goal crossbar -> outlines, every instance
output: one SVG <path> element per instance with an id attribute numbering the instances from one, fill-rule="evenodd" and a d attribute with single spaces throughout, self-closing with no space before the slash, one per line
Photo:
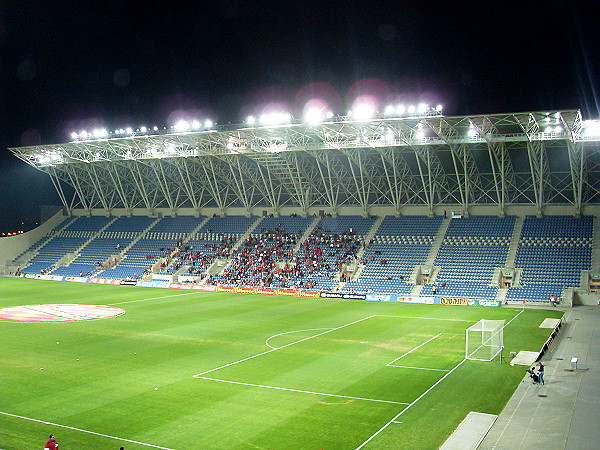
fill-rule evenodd
<path id="1" fill-rule="evenodd" d="M 466 329 L 466 339 L 465 358 L 470 360 L 491 361 L 501 352 L 504 346 L 503 339 L 503 331 L 505 324 L 505 320 L 490 320 L 483 319 Z"/>

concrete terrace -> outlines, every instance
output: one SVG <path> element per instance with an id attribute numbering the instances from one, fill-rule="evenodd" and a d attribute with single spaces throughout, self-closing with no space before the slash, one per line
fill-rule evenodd
<path id="1" fill-rule="evenodd" d="M 600 449 L 600 427 L 598 423 L 600 412 L 600 306 L 579 306 L 572 308 L 565 308 L 564 324 L 554 346 L 541 359 L 545 366 L 545 385 L 533 385 L 529 377 L 525 377 L 526 366 L 523 366 L 524 379 L 478 448 L 483 449 L 524 449 L 528 448 L 549 450 L 558 449 Z M 571 360 L 574 356 L 579 359 L 577 371 L 571 370 Z"/>

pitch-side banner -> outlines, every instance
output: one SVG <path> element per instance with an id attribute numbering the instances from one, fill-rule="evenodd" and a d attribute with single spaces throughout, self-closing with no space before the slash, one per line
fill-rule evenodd
<path id="1" fill-rule="evenodd" d="M 118 279 L 97 278 L 90 278 L 89 281 L 90 283 L 99 284 L 116 285 L 120 285 L 122 280 Z"/>
<path id="2" fill-rule="evenodd" d="M 455 297 L 442 297 L 439 302 L 443 305 L 468 306 L 501 307 L 501 301 L 494 300 L 480 299 L 459 298 Z"/>
<path id="3" fill-rule="evenodd" d="M 64 280 L 65 281 L 75 282 L 86 283 L 89 281 L 89 278 L 85 277 L 79 277 L 75 276 L 77 277 L 65 277 Z"/>
<path id="4" fill-rule="evenodd" d="M 363 294 L 348 293 L 332 292 L 322 292 L 324 293 L 320 293 L 320 297 L 325 298 L 329 298 L 350 299 L 354 299 L 365 300 L 367 295 Z"/>
<path id="5" fill-rule="evenodd" d="M 389 295 L 367 294 L 366 299 L 368 301 L 394 302 L 412 303 L 429 304 L 433 304 L 437 303 L 435 297 L 419 297 L 405 296 L 407 297 Z"/>

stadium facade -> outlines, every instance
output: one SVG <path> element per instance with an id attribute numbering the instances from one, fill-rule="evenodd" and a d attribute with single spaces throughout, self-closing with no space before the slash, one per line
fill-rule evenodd
<path id="1" fill-rule="evenodd" d="M 112 137 L 76 140 L 68 143 L 9 149 L 19 158 L 50 176 L 63 204 L 65 214 L 35 230 L 2 243 L 7 255 L 17 256 L 67 217 L 207 217 L 324 216 L 392 217 L 415 216 L 497 217 L 598 216 L 600 196 L 600 121 L 584 121 L 579 110 L 566 110 L 448 117 L 432 109 L 428 113 L 399 117 L 380 116 L 366 120 L 337 117 L 317 124 L 291 123 L 269 126 L 228 126 L 200 131 L 140 130 Z M 499 225 L 497 238 L 506 245 L 508 237 Z"/>

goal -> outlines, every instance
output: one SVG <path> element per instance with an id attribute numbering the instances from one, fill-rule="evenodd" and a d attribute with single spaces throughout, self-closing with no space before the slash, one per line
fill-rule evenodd
<path id="1" fill-rule="evenodd" d="M 503 332 L 505 320 L 490 320 L 483 319 L 466 329 L 466 359 L 484 361 L 491 361 L 500 353 L 503 348 Z"/>

